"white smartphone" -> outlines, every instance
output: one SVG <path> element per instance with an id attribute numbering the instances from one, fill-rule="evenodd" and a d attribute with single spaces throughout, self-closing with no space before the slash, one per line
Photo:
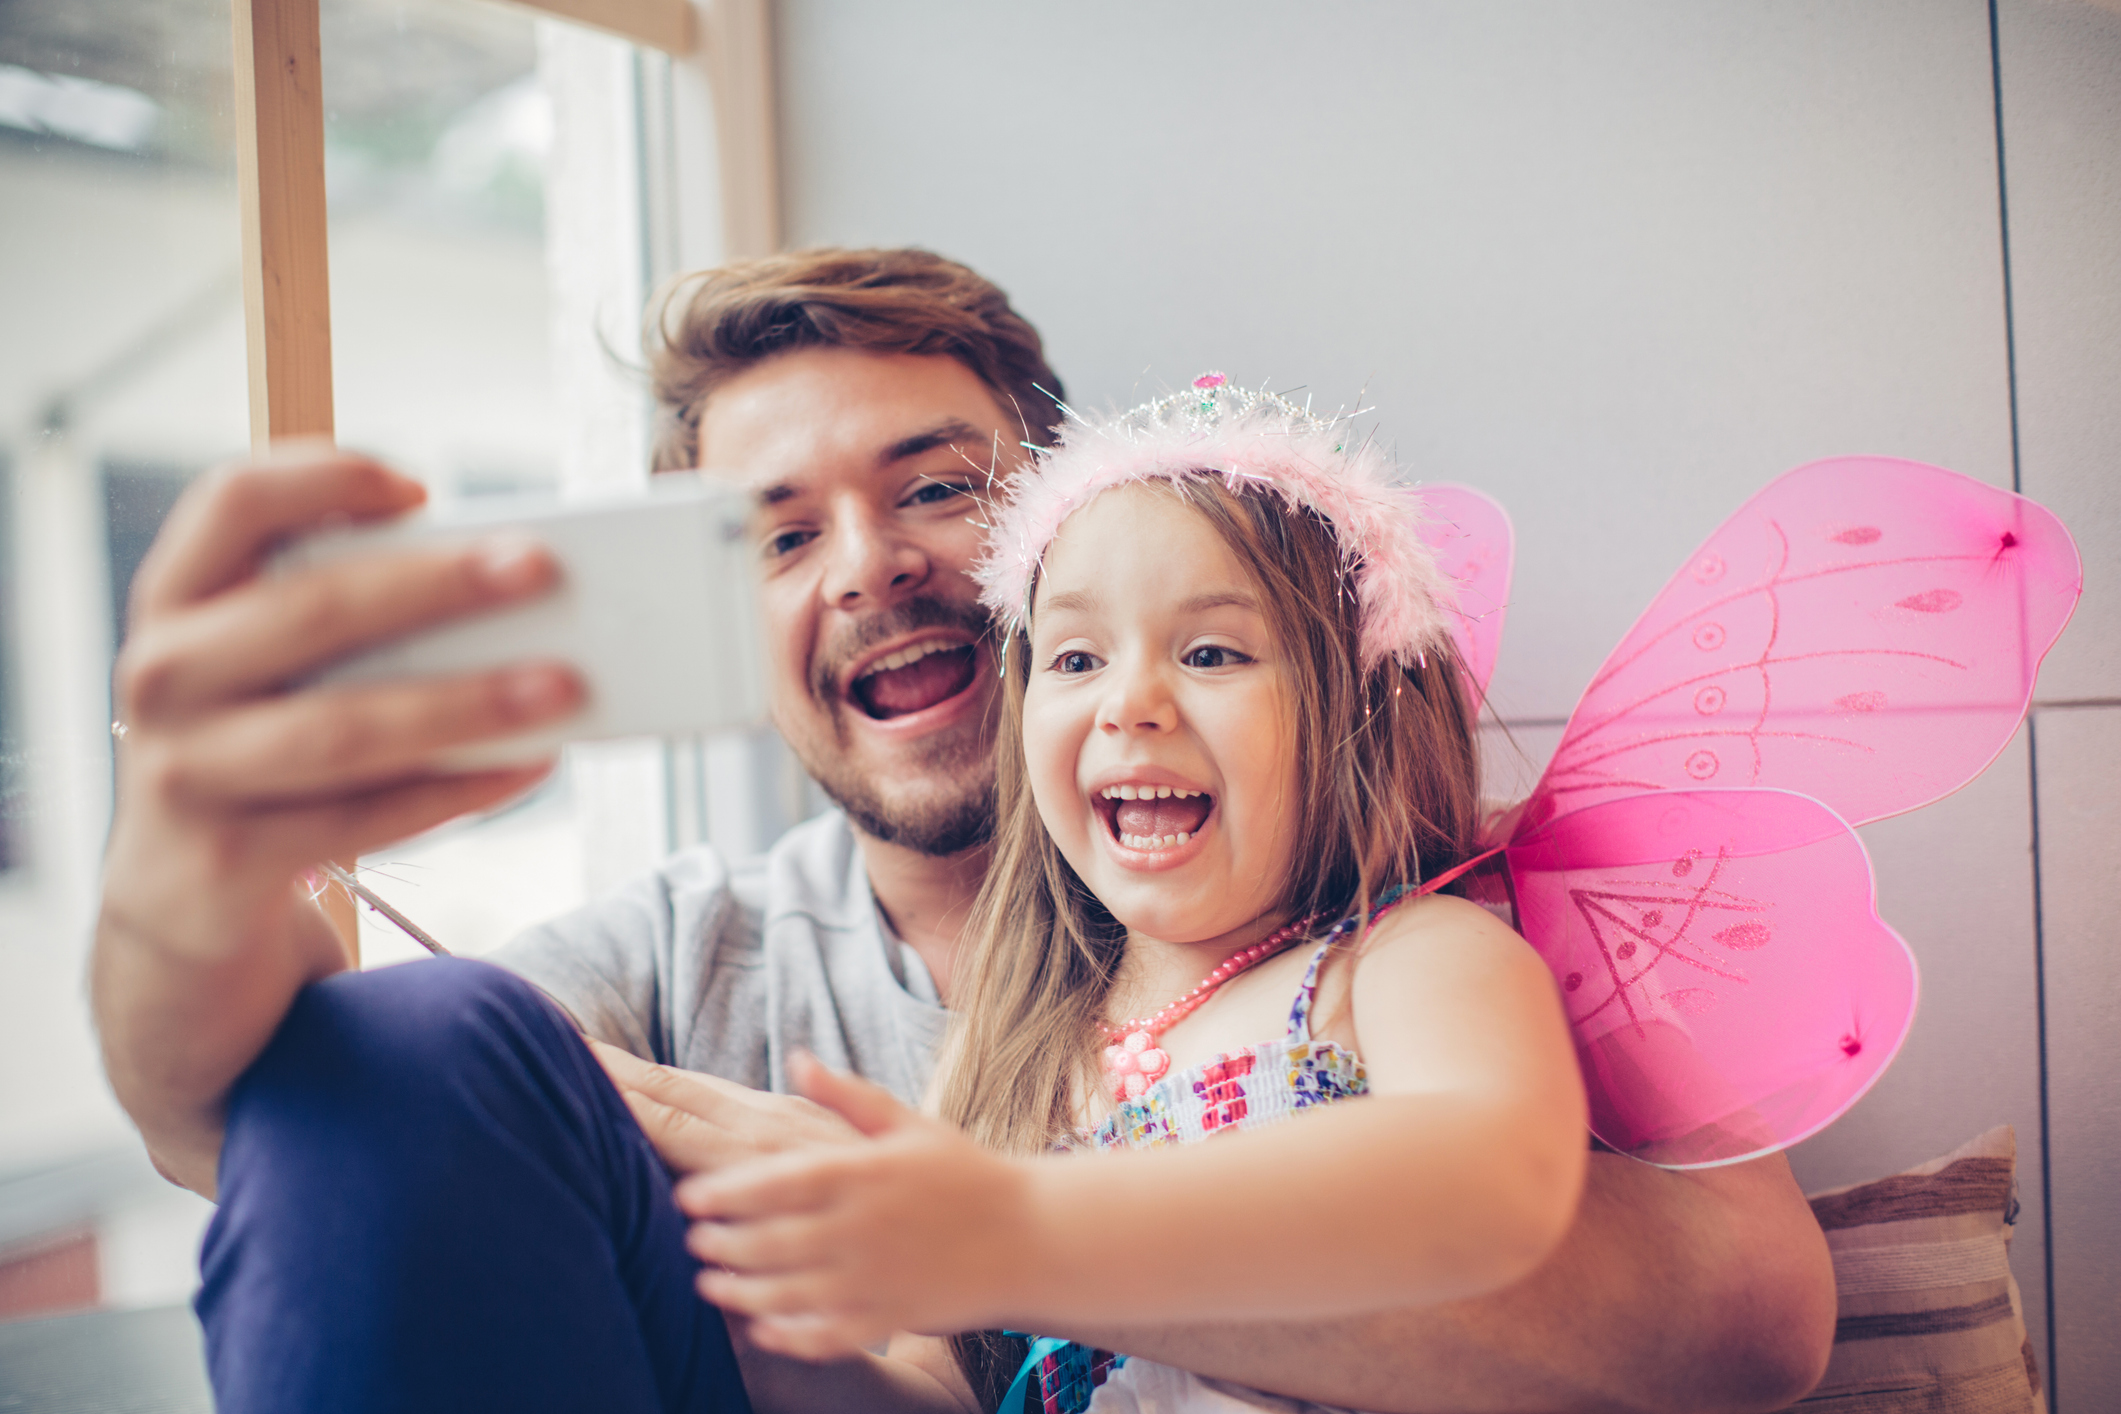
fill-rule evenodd
<path id="1" fill-rule="evenodd" d="M 467 770 L 534 758 L 568 740 L 716 732 L 757 726 L 767 719 L 767 704 L 754 588 L 756 572 L 745 531 L 750 499 L 741 493 L 688 480 L 623 497 L 589 500 L 524 495 L 474 499 L 422 510 L 390 522 L 328 530 L 292 543 L 274 557 L 268 571 L 282 573 L 380 551 L 455 544 L 498 533 L 522 534 L 548 547 L 562 568 L 559 586 L 536 600 L 418 632 L 335 662 L 309 678 L 312 684 L 351 684 L 477 671 L 529 658 L 566 660 L 584 674 L 587 705 L 573 717 L 531 733 L 448 752 L 438 764 Z"/>

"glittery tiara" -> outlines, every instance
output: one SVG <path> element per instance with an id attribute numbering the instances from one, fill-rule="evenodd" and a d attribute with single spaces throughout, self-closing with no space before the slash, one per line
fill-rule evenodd
<path id="1" fill-rule="evenodd" d="M 1216 476 L 1234 491 L 1250 483 L 1273 489 L 1291 507 L 1315 512 L 1333 527 L 1360 611 L 1360 661 L 1365 672 L 1388 657 L 1407 667 L 1450 638 L 1445 606 L 1456 603 L 1455 591 L 1419 534 L 1423 505 L 1418 491 L 1396 483 L 1390 459 L 1368 439 L 1352 445 L 1346 418 L 1321 418 L 1277 393 L 1233 387 L 1217 372 L 1197 378 L 1190 389 L 1097 422 L 1072 417 L 1055 447 L 1036 450 L 1034 467 L 1012 479 L 990 528 L 989 552 L 975 571 L 986 607 L 1003 623 L 1016 627 L 1028 619 L 1029 601 L 1044 554 L 1067 517 L 1113 486 Z"/>

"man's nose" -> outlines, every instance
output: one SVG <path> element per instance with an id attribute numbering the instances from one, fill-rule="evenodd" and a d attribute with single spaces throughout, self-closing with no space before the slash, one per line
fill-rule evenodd
<path id="1" fill-rule="evenodd" d="M 820 592 L 829 605 L 851 609 L 866 603 L 885 605 L 926 582 L 930 572 L 930 561 L 921 546 L 890 523 L 862 508 L 842 510 L 830 528 L 827 561 Z"/>

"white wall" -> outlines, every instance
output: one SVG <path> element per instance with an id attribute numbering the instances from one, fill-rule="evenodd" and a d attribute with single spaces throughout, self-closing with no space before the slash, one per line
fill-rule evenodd
<path id="1" fill-rule="evenodd" d="M 2121 7 L 2001 0 L 1998 24 L 2023 490 L 2054 507 L 2075 530 L 2085 557 L 2086 592 L 2076 620 L 2044 670 L 2035 724 L 2045 985 L 2055 1340 L 2053 1380 L 2059 1404 L 2071 1411 L 2121 1407 L 2121 1222 L 2114 1217 L 2121 1184 L 2121 902 L 2121 566 Z"/>
<path id="2" fill-rule="evenodd" d="M 1854 452 L 1894 453 L 2013 484 L 2013 411 L 1991 22 L 1981 0 L 1880 3 L 1359 3 L 1174 5 L 783 0 L 777 11 L 784 203 L 789 243 L 919 243 L 964 259 L 999 281 L 1038 325 L 1078 407 L 1125 406 L 1210 368 L 1369 407 L 1417 475 L 1479 484 L 1511 508 L 1520 535 L 1517 582 L 1495 698 L 1537 755 L 1604 654 L 1700 536 L 1774 474 L 1815 457 Z M 1852 1116 L 1794 1156 L 1812 1187 L 1871 1177 L 1934 1155 L 1999 1120 L 2018 1126 L 2025 1208 L 2014 1258 L 2038 1349 L 2047 1324 L 2039 942 L 2035 926 L 2031 749 L 2024 737 L 1952 801 L 1870 829 L 1884 914 L 1910 939 L 1925 967 L 1925 1005 L 1902 1061 Z M 2004 4 L 2003 28 L 2026 490 L 2052 500 L 2084 538 L 2095 589 L 2041 690 L 2121 700 L 2116 495 L 2117 134 L 2118 16 L 2075 5 Z M 2069 953 L 2050 952 L 2048 1024 L 2094 1061 L 2051 1056 L 2059 1250 L 2057 1309 L 2069 1347 L 2058 1383 L 2072 1410 L 2121 1405 L 2121 1362 L 2113 1356 L 2114 1225 L 2092 1195 L 2112 1192 L 2115 963 L 2098 945 L 2121 903 L 2110 852 L 2087 843 L 2045 875 L 2052 943 L 2068 918 Z M 2045 827 L 2114 838 L 2121 728 L 2083 714 L 2038 727 Z M 2067 751 L 2069 787 L 2044 784 Z"/>

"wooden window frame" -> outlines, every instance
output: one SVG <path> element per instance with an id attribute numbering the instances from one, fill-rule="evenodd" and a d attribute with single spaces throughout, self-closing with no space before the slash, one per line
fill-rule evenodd
<path id="1" fill-rule="evenodd" d="M 232 0 L 236 118 L 251 441 L 258 454 L 280 439 L 334 436 L 319 0 Z M 769 253 L 779 242 L 769 0 L 717 0 L 703 12 L 688 0 L 510 0 L 520 7 L 606 32 L 701 67 L 712 95 L 724 258 Z M 323 896 L 327 912 L 358 964 L 358 931 L 352 898 L 335 886 Z"/>

